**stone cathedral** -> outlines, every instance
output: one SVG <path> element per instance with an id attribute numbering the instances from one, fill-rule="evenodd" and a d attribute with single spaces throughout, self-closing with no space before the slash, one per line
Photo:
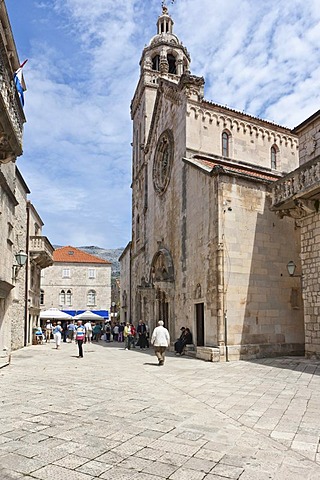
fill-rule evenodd
<path id="1" fill-rule="evenodd" d="M 289 129 L 204 100 L 204 78 L 193 75 L 190 70 L 190 55 L 173 30 L 174 22 L 165 6 L 157 22 L 157 33 L 143 50 L 140 62 L 140 77 L 131 105 L 133 128 L 132 179 L 132 239 L 121 256 L 121 321 L 146 321 L 152 331 L 159 319 L 164 320 L 174 342 L 182 325 L 192 330 L 196 356 L 210 360 L 229 360 L 304 353 L 304 325 L 300 278 L 288 276 L 287 265 L 291 260 L 300 268 L 300 232 L 293 217 L 276 215 L 272 210 L 272 189 L 274 184 L 299 166 L 298 136 Z"/>

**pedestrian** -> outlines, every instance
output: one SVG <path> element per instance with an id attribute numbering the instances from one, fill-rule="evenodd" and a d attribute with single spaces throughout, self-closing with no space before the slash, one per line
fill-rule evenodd
<path id="1" fill-rule="evenodd" d="M 166 349 L 170 344 L 170 338 L 169 331 L 163 326 L 164 322 L 160 320 L 157 327 L 153 331 L 151 339 L 151 343 L 155 349 L 155 353 L 158 359 L 159 365 L 160 366 L 164 365 L 165 359 L 165 353 Z"/>
<path id="2" fill-rule="evenodd" d="M 82 324 L 82 320 L 78 320 L 77 325 L 75 332 L 75 338 L 78 345 L 78 349 L 79 353 L 78 358 L 82 358 L 83 356 L 83 345 L 85 337 L 85 328 Z"/>
<path id="3" fill-rule="evenodd" d="M 106 342 L 110 342 L 111 338 L 111 328 L 110 323 L 106 323 L 105 326 L 105 340 Z"/>
<path id="4" fill-rule="evenodd" d="M 119 328 L 118 342 L 123 342 L 124 340 L 124 323 L 120 323 Z"/>
<path id="5" fill-rule="evenodd" d="M 66 343 L 67 341 L 68 330 L 67 329 L 67 322 L 63 322 L 62 327 L 63 342 Z"/>
<path id="6" fill-rule="evenodd" d="M 69 341 L 71 344 L 74 338 L 74 336 L 75 328 L 76 328 L 74 323 L 73 321 L 69 323 L 67 328 L 68 330 L 68 335 Z"/>
<path id="7" fill-rule="evenodd" d="M 126 350 L 130 350 L 131 346 L 132 333 L 131 332 L 131 326 L 129 322 L 128 322 L 124 328 L 123 335 L 124 335 L 125 349 Z"/>
<path id="8" fill-rule="evenodd" d="M 136 329 L 132 322 L 130 323 L 131 331 L 131 344 L 132 348 L 135 348 L 136 344 Z"/>
<path id="9" fill-rule="evenodd" d="M 45 330 L 45 334 L 46 342 L 50 343 L 51 335 L 53 326 L 50 320 L 47 320 Z"/>
<path id="10" fill-rule="evenodd" d="M 119 333 L 119 325 L 120 324 L 116 323 L 113 328 L 113 341 L 117 342 L 118 341 Z"/>
<path id="11" fill-rule="evenodd" d="M 61 336 L 62 330 L 61 323 L 62 322 L 58 321 L 56 326 L 54 323 L 53 330 L 53 334 L 56 346 L 56 350 L 57 349 L 60 347 L 61 341 Z"/>
<path id="12" fill-rule="evenodd" d="M 145 349 L 147 346 L 147 331 L 145 323 L 141 320 L 140 319 L 137 329 L 138 339 L 137 344 L 140 348 L 141 349 Z"/>
<path id="13" fill-rule="evenodd" d="M 85 324 L 84 326 L 85 328 L 85 343 L 91 343 L 92 335 L 92 325 L 89 319 Z"/>
<path id="14" fill-rule="evenodd" d="M 98 343 L 101 337 L 102 329 L 102 328 L 100 324 L 98 323 L 93 326 L 93 337 L 92 339 L 97 341 Z"/>

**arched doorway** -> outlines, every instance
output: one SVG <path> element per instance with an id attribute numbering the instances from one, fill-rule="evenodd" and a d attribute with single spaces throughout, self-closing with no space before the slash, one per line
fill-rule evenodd
<path id="1" fill-rule="evenodd" d="M 153 310 L 154 314 L 154 326 L 156 326 L 159 320 L 163 320 L 166 327 L 169 331 L 170 335 L 174 336 L 174 271 L 172 258 L 170 253 L 166 248 L 162 248 L 154 255 L 150 270 L 150 276 L 149 283 L 155 293 L 154 298 Z"/>

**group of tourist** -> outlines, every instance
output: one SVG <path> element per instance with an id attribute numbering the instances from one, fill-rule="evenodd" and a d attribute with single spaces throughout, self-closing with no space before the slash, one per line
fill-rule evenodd
<path id="1" fill-rule="evenodd" d="M 60 320 L 56 323 L 52 323 L 49 319 L 45 326 L 45 332 L 43 333 L 41 327 L 36 330 L 36 336 L 46 340 L 46 342 L 50 342 L 52 335 L 57 349 L 59 349 L 61 343 L 62 337 L 65 342 L 69 341 L 71 344 L 74 340 L 77 343 L 79 352 L 78 358 L 83 358 L 83 343 L 99 342 L 104 334 L 105 342 L 124 342 L 124 347 L 126 351 L 136 347 L 143 349 L 149 348 L 149 327 L 141 319 L 136 327 L 131 322 L 123 323 L 117 323 L 113 326 L 107 321 L 104 326 L 100 323 L 94 323 L 87 321 L 84 325 L 80 319 L 76 324 L 72 321 L 62 326 Z M 164 365 L 165 357 L 165 352 L 170 343 L 170 337 L 169 332 L 164 326 L 164 321 L 159 321 L 157 326 L 153 332 L 150 341 L 154 348 L 160 366 Z M 184 355 L 186 345 L 192 344 L 192 335 L 189 328 L 181 327 L 181 334 L 174 344 L 175 354 Z"/>

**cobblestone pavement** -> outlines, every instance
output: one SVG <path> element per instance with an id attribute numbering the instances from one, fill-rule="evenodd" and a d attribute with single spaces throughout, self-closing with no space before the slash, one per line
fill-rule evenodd
<path id="1" fill-rule="evenodd" d="M 61 350 L 55 350 L 53 344 L 29 347 L 14 353 L 11 365 L 0 370 L 0 479 L 81 480 L 103 479 L 108 480 L 223 480 L 227 479 L 240 480 L 320 480 L 319 427 L 320 362 L 290 357 L 247 362 L 207 363 L 191 358 L 168 355 L 164 367 L 158 367 L 153 351 L 123 350 L 121 344 L 86 345 L 84 359 L 78 359 L 75 344 L 62 344 Z"/>

